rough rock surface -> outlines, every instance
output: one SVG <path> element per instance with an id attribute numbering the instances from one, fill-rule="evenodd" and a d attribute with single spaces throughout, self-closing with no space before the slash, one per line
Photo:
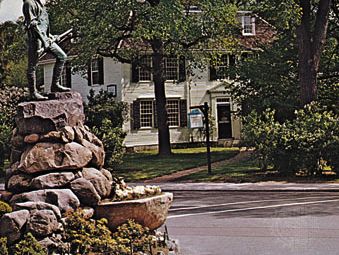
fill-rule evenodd
<path id="1" fill-rule="evenodd" d="M 84 178 L 80 178 L 71 182 L 70 186 L 72 190 L 79 199 L 81 204 L 84 205 L 92 206 L 96 206 L 101 199 L 100 195 L 98 193 L 92 183 Z"/>
<path id="2" fill-rule="evenodd" d="M 31 186 L 32 189 L 47 189 L 58 188 L 63 187 L 75 179 L 75 177 L 74 173 L 70 172 L 62 172 L 58 173 L 51 173 L 43 175 L 41 175 L 32 179 Z"/>
<path id="3" fill-rule="evenodd" d="M 29 148 L 22 154 L 20 164 L 18 167 L 23 171 L 30 174 L 40 172 L 54 170 L 75 169 L 79 169 L 86 166 L 90 162 L 92 158 L 92 152 L 88 149 L 77 143 L 73 142 L 65 144 L 57 143 L 36 143 L 33 147 Z"/>
<path id="4" fill-rule="evenodd" d="M 39 141 L 40 137 L 38 134 L 32 134 L 25 136 L 24 141 L 26 143 L 35 143 Z"/>
<path id="5" fill-rule="evenodd" d="M 23 174 L 16 174 L 11 176 L 8 180 L 6 184 L 6 186 L 7 190 L 8 190 L 15 193 L 23 192 L 29 190 L 31 185 L 32 177 L 29 175 L 25 174 L 21 173 Z"/>
<path id="6" fill-rule="evenodd" d="M 57 218 L 57 219 L 61 219 L 61 214 L 60 209 L 56 206 L 48 203 L 42 202 L 25 202 L 23 203 L 17 203 L 13 205 L 13 210 L 17 211 L 18 210 L 24 210 L 24 209 L 29 211 L 38 210 L 49 210 L 53 211 L 53 212 Z"/>
<path id="7" fill-rule="evenodd" d="M 33 101 L 21 103 L 18 106 L 18 113 L 16 118 L 16 122 L 19 134 L 30 134 L 37 133 L 35 134 L 47 133 L 50 131 L 56 131 L 66 126 L 70 126 L 72 127 L 78 125 L 83 124 L 85 117 L 83 111 L 82 97 L 79 93 L 71 91 L 72 92 L 56 93 L 52 94 L 52 100 L 40 101 Z"/>
<path id="8" fill-rule="evenodd" d="M 20 239 L 21 235 L 21 230 L 26 223 L 30 215 L 29 211 L 27 210 L 19 210 L 21 211 L 17 211 L 5 214 L 0 220 L 0 236 L 4 236 L 7 237 L 9 243 L 12 243 Z"/>
<path id="9" fill-rule="evenodd" d="M 61 211 L 63 213 L 69 210 L 73 210 L 77 209 L 80 205 L 80 201 L 71 190 L 67 189 L 47 189 L 43 190 L 33 191 L 29 192 L 15 195 L 11 198 L 10 203 L 12 205 L 23 202 L 43 202 L 52 204 L 57 206 Z"/>
<path id="10" fill-rule="evenodd" d="M 101 197 L 102 198 L 108 197 L 110 194 L 112 189 L 112 185 L 110 181 L 98 170 L 94 168 L 84 168 L 82 172 L 84 178 L 91 182 Z"/>
<path id="11" fill-rule="evenodd" d="M 32 212 L 26 226 L 26 232 L 31 232 L 34 236 L 41 237 L 45 237 L 49 235 L 58 230 L 58 228 L 59 224 L 55 215 L 53 211 L 44 209 L 45 210 L 36 210 Z"/>
<path id="12" fill-rule="evenodd" d="M 167 216 L 168 210 L 173 200 L 173 193 L 164 193 L 164 194 L 153 197 L 141 199 L 125 201 L 115 202 L 103 202 L 98 205 L 95 209 L 96 214 L 96 218 L 106 218 L 108 221 L 108 227 L 113 230 L 118 226 L 124 223 L 129 219 L 133 219 L 140 224 L 147 227 L 151 230 L 158 228 L 165 222 Z"/>

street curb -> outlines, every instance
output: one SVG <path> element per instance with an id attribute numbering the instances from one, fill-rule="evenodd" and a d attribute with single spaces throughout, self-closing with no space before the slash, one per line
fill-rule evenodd
<path id="1" fill-rule="evenodd" d="M 215 191 L 238 192 L 339 192 L 339 184 L 317 184 L 301 183 L 303 184 L 295 183 L 283 183 L 263 182 L 258 183 L 243 183 L 239 184 L 233 183 L 146 183 L 127 183 L 132 186 L 141 185 L 153 185 L 160 186 L 163 191 L 190 191 L 194 192 L 201 191 Z"/>
<path id="2" fill-rule="evenodd" d="M 224 192 L 339 192 L 339 183 L 337 184 L 327 183 L 329 184 L 291 183 L 279 183 L 271 182 L 249 183 L 243 183 L 239 184 L 235 183 L 145 183 L 140 182 L 136 183 L 127 183 L 131 186 L 146 185 L 152 185 L 159 186 L 164 191 L 168 191 L 173 192 L 177 191 L 188 192 L 217 192 L 215 191 Z M 0 191 L 4 191 L 4 184 L 0 184 Z"/>

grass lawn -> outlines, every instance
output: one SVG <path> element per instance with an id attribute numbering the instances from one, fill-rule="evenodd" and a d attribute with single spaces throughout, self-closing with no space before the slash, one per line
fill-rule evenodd
<path id="1" fill-rule="evenodd" d="M 206 153 L 206 147 L 200 148 L 172 149 L 173 154 L 168 157 L 161 157 L 157 155 L 157 151 L 149 151 L 134 153 L 129 153 L 124 156 L 124 163 L 119 166 L 114 172 L 119 176 L 123 176 L 126 181 L 139 181 L 169 174 L 182 170 L 188 169 L 207 164 Z M 211 158 L 212 162 L 228 159 L 239 153 L 239 148 L 223 148 L 217 147 L 215 148 L 211 148 Z"/>
<path id="2" fill-rule="evenodd" d="M 186 176 L 182 177 L 175 181 L 205 182 L 228 182 L 233 183 L 256 182 L 269 181 L 286 182 L 309 183 L 335 182 L 339 182 L 336 175 L 332 173 L 328 173 L 324 172 L 322 176 L 309 176 L 288 176 L 280 174 L 278 172 L 271 170 L 265 171 L 261 171 L 257 163 L 254 159 L 248 159 L 232 164 L 226 164 L 222 166 L 218 167 L 212 168 L 212 175 L 208 175 L 206 171 L 199 172 Z"/>

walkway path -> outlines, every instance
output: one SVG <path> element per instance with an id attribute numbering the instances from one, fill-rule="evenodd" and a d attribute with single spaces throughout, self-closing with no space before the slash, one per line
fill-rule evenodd
<path id="1" fill-rule="evenodd" d="M 180 178 L 195 173 L 202 171 L 207 171 L 207 165 L 202 166 L 189 169 L 180 171 L 167 175 L 162 176 L 147 180 L 144 181 L 144 183 L 156 183 L 171 182 L 175 181 Z M 216 162 L 212 163 L 212 168 L 218 167 L 227 164 L 231 164 L 247 159 L 252 155 L 253 151 L 249 151 L 248 150 L 244 151 L 241 151 L 235 156 L 229 159 Z"/>

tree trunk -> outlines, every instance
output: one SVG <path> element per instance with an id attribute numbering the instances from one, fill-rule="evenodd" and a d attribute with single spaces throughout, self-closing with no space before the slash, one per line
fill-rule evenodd
<path id="1" fill-rule="evenodd" d="M 299 76 L 301 105 L 303 106 L 317 99 L 317 77 L 322 49 L 325 43 L 328 23 L 328 16 L 331 4 L 331 0 L 320 0 L 318 7 L 314 28 L 311 29 L 312 20 L 311 16 L 312 12 L 310 0 L 300 0 L 300 5 L 302 12 L 301 22 L 297 29 L 298 54 L 299 62 Z"/>
<path id="2" fill-rule="evenodd" d="M 153 77 L 155 94 L 157 115 L 158 131 L 158 143 L 159 147 L 158 151 L 159 155 L 163 156 L 167 156 L 171 154 L 170 136 L 168 122 L 168 118 L 166 106 L 165 84 L 163 58 L 164 60 L 163 44 L 161 40 L 153 40 L 151 43 L 153 51 Z"/>

